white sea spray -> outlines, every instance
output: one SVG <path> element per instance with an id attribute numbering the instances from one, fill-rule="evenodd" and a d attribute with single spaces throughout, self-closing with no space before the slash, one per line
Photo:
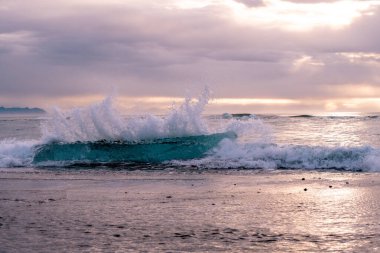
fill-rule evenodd
<path id="1" fill-rule="evenodd" d="M 44 142 L 59 141 L 64 142 L 110 140 L 116 140 L 135 141 L 171 137 L 179 137 L 205 134 L 209 133 L 207 125 L 202 118 L 203 111 L 209 100 L 209 93 L 207 88 L 196 101 L 186 98 L 183 104 L 178 107 L 174 107 L 167 116 L 161 117 L 153 115 L 138 116 L 125 118 L 114 105 L 114 97 L 108 97 L 101 102 L 84 107 L 71 109 L 66 111 L 56 108 L 53 113 L 51 120 L 47 121 L 42 127 Z"/>

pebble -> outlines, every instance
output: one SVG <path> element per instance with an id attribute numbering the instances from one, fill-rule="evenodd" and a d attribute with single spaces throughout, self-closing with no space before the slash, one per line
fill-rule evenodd
<path id="1" fill-rule="evenodd" d="M 304 178 L 300 179 L 304 181 L 306 179 Z"/>
<path id="2" fill-rule="evenodd" d="M 307 188 L 304 188 L 304 191 L 307 191 Z"/>
<path id="3" fill-rule="evenodd" d="M 167 196 L 165 197 L 169 199 L 173 197 L 169 195 L 170 196 Z"/>

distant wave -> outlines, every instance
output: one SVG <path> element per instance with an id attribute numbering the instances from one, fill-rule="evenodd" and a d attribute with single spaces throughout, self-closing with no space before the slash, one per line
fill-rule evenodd
<path id="1" fill-rule="evenodd" d="M 234 114 L 227 113 L 223 113 L 222 116 L 222 118 L 227 119 L 237 118 L 238 119 L 243 119 L 256 118 L 256 115 L 248 113 L 232 113 Z"/>
<path id="2" fill-rule="evenodd" d="M 313 118 L 314 116 L 313 115 L 303 114 L 304 115 L 299 115 L 291 116 L 289 117 L 296 118 Z"/>

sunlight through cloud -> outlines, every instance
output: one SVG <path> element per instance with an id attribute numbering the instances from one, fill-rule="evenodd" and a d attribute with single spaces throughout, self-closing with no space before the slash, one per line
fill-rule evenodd
<path id="1" fill-rule="evenodd" d="M 337 29 L 350 25 L 354 19 L 364 15 L 369 15 L 373 14 L 371 11 L 372 7 L 379 5 L 379 1 L 342 1 L 330 2 L 308 3 L 299 3 L 277 0 L 270 0 L 264 1 L 265 5 L 260 5 L 256 8 L 248 6 L 240 1 L 228 0 L 201 1 L 197 0 L 189 0 L 185 1 L 179 1 L 173 4 L 180 9 L 192 9 L 203 8 L 211 6 L 225 7 L 228 13 L 226 18 L 230 18 L 243 25 L 259 25 L 267 27 L 280 28 L 293 31 L 307 31 L 319 27 L 327 27 Z"/>

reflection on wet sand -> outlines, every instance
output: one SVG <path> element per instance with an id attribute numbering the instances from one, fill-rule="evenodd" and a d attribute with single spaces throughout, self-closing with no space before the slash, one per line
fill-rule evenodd
<path id="1" fill-rule="evenodd" d="M 48 251 L 62 252 L 66 251 L 181 252 L 252 252 L 376 252 L 379 248 L 380 227 L 378 213 L 380 206 L 377 196 L 380 192 L 380 182 L 376 174 L 304 172 L 245 172 L 239 171 L 219 172 L 148 172 L 78 172 L 28 171 L 24 173 L 0 172 L 0 242 L 5 252 Z"/>

